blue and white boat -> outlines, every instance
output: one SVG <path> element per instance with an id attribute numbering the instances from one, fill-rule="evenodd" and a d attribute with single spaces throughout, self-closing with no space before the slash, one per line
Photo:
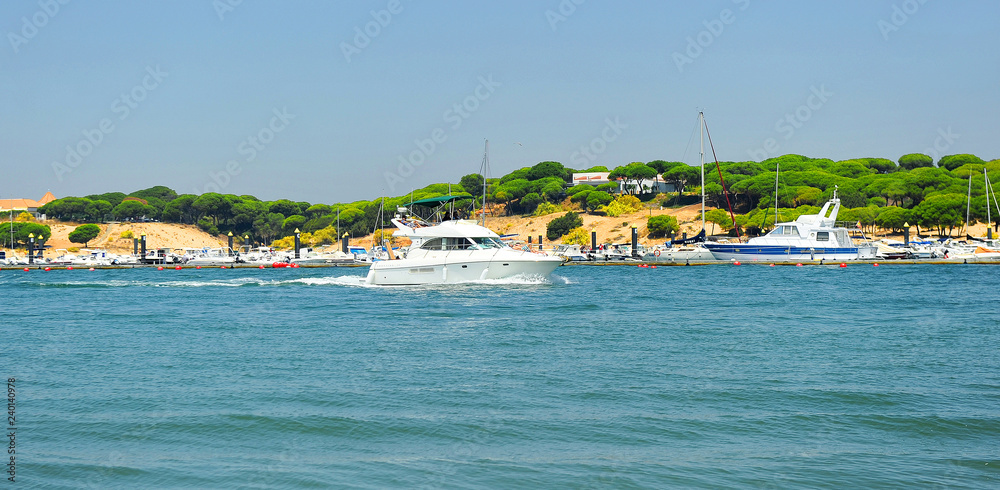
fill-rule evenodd
<path id="1" fill-rule="evenodd" d="M 704 244 L 718 260 L 759 261 L 788 261 L 811 260 L 844 261 L 874 259 L 878 248 L 870 243 L 859 245 L 854 243 L 847 228 L 834 225 L 841 203 L 834 190 L 833 196 L 822 208 L 818 214 L 800 216 L 793 222 L 778 223 L 774 229 L 766 235 L 749 239 L 746 243 L 724 243 L 708 242 Z"/>

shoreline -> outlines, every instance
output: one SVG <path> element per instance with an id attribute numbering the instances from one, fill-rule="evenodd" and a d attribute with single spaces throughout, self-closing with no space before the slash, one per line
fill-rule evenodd
<path id="1" fill-rule="evenodd" d="M 560 266 L 577 267 L 657 267 L 720 266 L 724 265 L 737 266 L 816 266 L 835 267 L 861 265 L 876 266 L 891 265 L 1000 265 L 1000 259 L 952 258 L 947 259 L 896 259 L 883 261 L 873 260 L 829 261 L 822 260 L 804 261 L 753 261 L 749 262 L 727 261 L 615 261 L 566 261 Z M 267 270 L 272 269 L 289 269 L 285 267 L 278 268 L 257 264 L 240 264 L 224 266 L 157 265 L 150 264 L 109 265 L 88 267 L 84 266 L 46 265 L 33 264 L 28 266 L 10 266 L 0 267 L 0 271 L 30 271 L 37 270 L 45 272 L 61 270 L 109 270 L 152 269 L 156 270 L 247 269 Z M 305 269 L 326 268 L 366 268 L 371 264 L 310 264 L 297 267 Z"/>

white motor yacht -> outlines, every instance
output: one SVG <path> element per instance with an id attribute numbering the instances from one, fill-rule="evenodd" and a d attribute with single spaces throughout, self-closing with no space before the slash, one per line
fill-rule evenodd
<path id="1" fill-rule="evenodd" d="M 216 248 L 206 248 L 200 249 L 186 249 L 184 256 L 186 265 L 198 266 L 231 265 L 235 263 L 236 259 L 234 255 L 230 255 L 229 249 L 224 247 Z"/>
<path id="2" fill-rule="evenodd" d="M 300 251 L 300 257 L 290 259 L 291 263 L 302 265 L 319 265 L 354 264 L 355 258 L 353 254 L 345 253 L 339 250 L 318 252 L 310 248 L 302 248 Z"/>
<path id="3" fill-rule="evenodd" d="M 818 214 L 799 216 L 794 222 L 778 223 L 774 230 L 763 236 L 751 238 L 745 243 L 724 243 L 708 242 L 704 244 L 719 260 L 753 260 L 776 261 L 811 260 L 854 260 L 875 258 L 877 247 L 871 244 L 857 245 L 853 242 L 847 228 L 834 226 L 841 205 L 835 189 L 832 197 L 822 208 Z"/>
<path id="4" fill-rule="evenodd" d="M 563 262 L 562 258 L 549 256 L 542 253 L 516 250 L 502 243 L 499 235 L 471 220 L 454 220 L 432 225 L 415 218 L 404 219 L 398 216 L 391 221 L 398 229 L 392 236 L 409 238 L 412 242 L 404 258 L 397 257 L 373 262 L 366 279 L 366 283 L 380 285 L 405 285 L 454 283 L 507 278 L 520 275 L 546 277 Z"/>
<path id="5" fill-rule="evenodd" d="M 581 248 L 579 245 L 571 244 L 560 244 L 550 251 L 549 255 L 571 261 L 586 261 L 590 260 L 587 254 L 583 253 Z"/>

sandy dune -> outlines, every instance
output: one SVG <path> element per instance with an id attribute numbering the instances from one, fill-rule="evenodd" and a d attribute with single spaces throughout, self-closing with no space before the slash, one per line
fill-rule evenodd
<path id="1" fill-rule="evenodd" d="M 147 234 L 147 248 L 167 247 L 172 248 L 184 248 L 219 247 L 228 245 L 228 237 L 212 236 L 191 225 L 164 223 L 113 223 L 99 225 L 103 232 L 88 244 L 90 248 L 101 248 L 114 252 L 132 252 L 133 248 L 132 240 L 120 238 L 121 233 L 128 230 L 132 231 L 136 238 L 143 234 Z M 71 247 L 83 248 L 83 245 L 70 242 L 67 235 L 79 224 L 50 221 L 43 223 L 51 227 L 52 236 L 46 243 L 53 249 L 67 249 Z"/>

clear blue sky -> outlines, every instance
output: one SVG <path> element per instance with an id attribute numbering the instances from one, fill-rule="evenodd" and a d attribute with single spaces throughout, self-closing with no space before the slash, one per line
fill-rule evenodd
<path id="1" fill-rule="evenodd" d="M 874 156 L 893 159 L 910 152 L 973 153 L 987 160 L 1000 157 L 997 110 L 1000 105 L 1000 2 L 923 0 L 818 2 L 742 0 L 683 2 L 582 1 L 435 2 L 418 0 L 330 1 L 197 0 L 173 1 L 48 1 L 31 0 L 0 3 L 0 171 L 0 197 L 38 198 L 48 189 L 60 197 L 167 185 L 182 193 L 200 193 L 220 185 L 221 192 L 331 203 L 395 195 L 478 171 L 485 139 L 490 139 L 492 176 L 551 159 L 575 168 L 661 159 L 697 163 L 697 142 L 689 146 L 699 108 L 705 111 L 720 161 L 746 160 L 789 153 L 836 159 Z M 400 171 L 400 157 L 423 164 Z M 67 155 L 67 145 L 87 156 Z"/>

